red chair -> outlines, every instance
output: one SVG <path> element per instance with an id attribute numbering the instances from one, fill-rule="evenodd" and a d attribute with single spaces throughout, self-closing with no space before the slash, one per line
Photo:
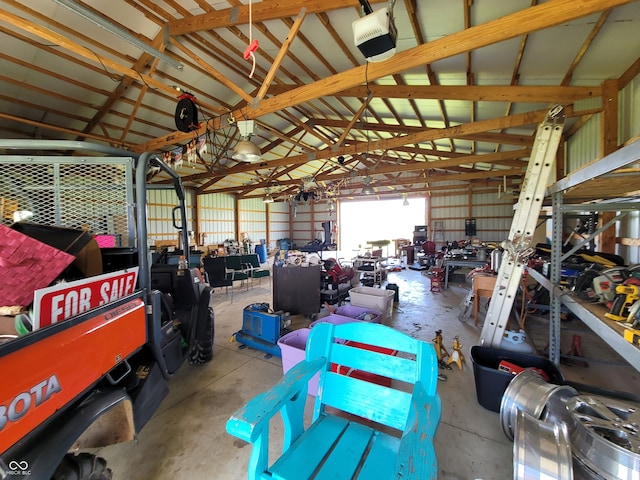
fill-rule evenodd
<path id="1" fill-rule="evenodd" d="M 436 246 L 435 242 L 431 241 L 426 241 L 422 244 L 422 248 L 423 252 L 427 255 L 435 255 L 436 253 Z"/>
<path id="2" fill-rule="evenodd" d="M 443 268 L 435 267 L 431 267 L 429 271 L 431 284 L 430 291 L 435 292 L 442 292 L 442 286 L 444 279 L 445 272 Z"/>

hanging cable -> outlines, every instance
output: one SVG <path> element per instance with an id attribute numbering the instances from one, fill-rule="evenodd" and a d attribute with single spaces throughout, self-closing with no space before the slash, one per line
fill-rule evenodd
<path id="1" fill-rule="evenodd" d="M 243 56 L 245 60 L 252 59 L 252 68 L 248 78 L 252 78 L 255 71 L 256 63 L 254 52 L 258 49 L 259 43 L 257 39 L 253 41 L 252 34 L 252 27 L 253 29 L 252 20 L 252 0 L 249 0 L 249 44 L 245 50 Z"/>

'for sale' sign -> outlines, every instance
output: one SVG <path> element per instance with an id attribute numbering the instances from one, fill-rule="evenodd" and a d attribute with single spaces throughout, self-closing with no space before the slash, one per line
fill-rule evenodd
<path id="1" fill-rule="evenodd" d="M 117 300 L 133 293 L 136 285 L 138 270 L 138 266 L 129 269 L 105 274 L 67 283 L 59 284 L 35 291 L 34 300 L 34 307 L 33 330 L 43 328 L 95 308 Z"/>

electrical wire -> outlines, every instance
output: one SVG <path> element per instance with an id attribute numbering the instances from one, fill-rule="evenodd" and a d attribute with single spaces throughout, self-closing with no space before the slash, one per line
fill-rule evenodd
<path id="1" fill-rule="evenodd" d="M 253 42 L 252 33 L 253 28 L 252 19 L 252 0 L 249 0 L 249 48 L 250 50 Z M 252 62 L 252 68 L 249 75 L 249 78 L 253 78 L 256 66 L 256 59 L 253 50 L 251 50 L 250 55 Z"/>
<path id="2" fill-rule="evenodd" d="M 366 137 L 367 139 L 367 153 L 369 152 L 370 146 L 370 135 L 368 123 L 368 119 L 369 103 L 367 103 L 365 110 Z M 365 81 L 367 96 L 367 100 L 365 101 L 370 102 L 371 91 L 369 86 L 369 82 L 368 73 L 369 62 L 367 60 L 365 67 Z"/>

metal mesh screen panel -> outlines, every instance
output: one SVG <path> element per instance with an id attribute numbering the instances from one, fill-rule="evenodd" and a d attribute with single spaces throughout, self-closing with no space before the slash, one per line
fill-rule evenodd
<path id="1" fill-rule="evenodd" d="M 115 235 L 117 246 L 133 246 L 135 241 L 133 237 L 134 219 L 129 211 L 133 205 L 132 168 L 129 162 L 116 163 L 111 159 L 41 159 L 34 161 L 32 157 L 23 162 L 17 161 L 0 160 L 0 196 L 2 204 L 2 223 L 6 225 L 13 223 L 15 211 L 24 211 L 34 214 L 28 221 L 44 225 L 86 229 L 95 234 Z"/>

